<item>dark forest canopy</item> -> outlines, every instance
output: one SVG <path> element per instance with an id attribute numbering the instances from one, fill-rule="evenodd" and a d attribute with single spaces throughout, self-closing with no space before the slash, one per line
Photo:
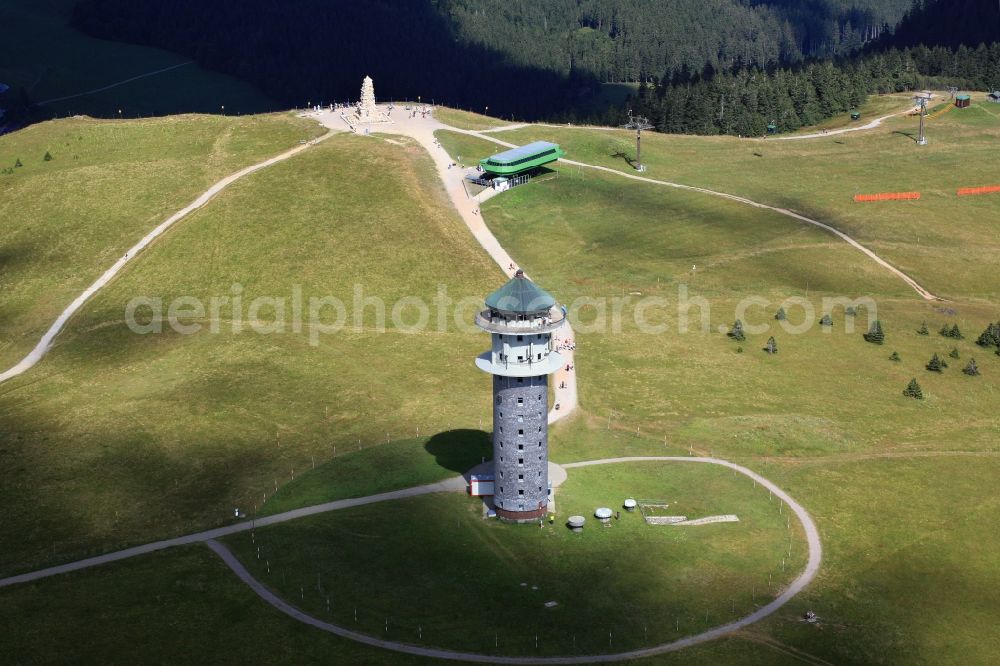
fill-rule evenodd
<path id="1" fill-rule="evenodd" d="M 382 90 L 400 99 L 422 95 L 462 106 L 490 105 L 496 112 L 532 118 L 573 109 L 594 92 L 596 82 L 632 82 L 668 78 L 683 72 L 776 66 L 855 50 L 900 18 L 909 0 L 545 0 L 351 0 L 81 0 L 74 13 L 75 25 L 95 36 L 162 47 L 195 58 L 200 64 L 248 80 L 284 103 L 301 105 L 314 99 L 356 97 L 359 78 L 369 72 Z M 486 90 L 505 90 L 506 100 Z"/>
<path id="2" fill-rule="evenodd" d="M 161 47 L 190 56 L 205 66 L 245 79 L 289 106 L 356 99 L 362 76 L 372 75 L 381 98 L 427 100 L 519 119 L 588 120 L 618 123 L 626 107 L 600 101 L 601 82 L 640 82 L 638 98 L 625 102 L 650 116 L 662 132 L 756 134 L 772 121 L 784 132 L 859 106 L 869 94 L 946 82 L 965 87 L 988 88 L 1000 67 L 996 47 L 976 50 L 982 31 L 1000 36 L 991 25 L 988 6 L 998 0 L 929 0 L 911 8 L 908 0 L 472 0 L 81 0 L 74 11 L 74 24 L 94 36 Z M 930 32 L 945 45 L 971 44 L 960 49 L 897 48 L 920 44 Z M 894 35 L 891 28 L 905 13 L 906 17 Z"/>
<path id="3" fill-rule="evenodd" d="M 772 121 L 779 132 L 791 131 L 861 106 L 869 94 L 898 92 L 951 85 L 965 89 L 987 89 L 992 81 L 1000 81 L 1000 41 L 988 47 L 981 45 L 974 49 L 962 46 L 957 49 L 917 47 L 903 50 L 892 49 L 836 63 L 828 61 L 811 63 L 794 69 L 744 70 L 644 86 L 633 103 L 637 111 L 649 117 L 661 132 L 707 134 L 761 135 Z"/>
<path id="4" fill-rule="evenodd" d="M 1000 0 L 918 0 L 906 14 L 892 34 L 880 39 L 880 45 L 902 48 L 915 45 L 958 47 L 962 45 L 974 47 L 1000 40 Z"/>

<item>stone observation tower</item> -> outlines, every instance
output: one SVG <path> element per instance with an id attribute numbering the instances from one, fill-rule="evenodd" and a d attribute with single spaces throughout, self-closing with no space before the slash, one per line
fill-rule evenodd
<path id="1" fill-rule="evenodd" d="M 492 349 L 476 358 L 476 366 L 493 376 L 493 432 L 494 506 L 499 519 L 512 522 L 535 521 L 544 516 L 548 505 L 548 451 L 547 447 L 548 375 L 555 373 L 562 365 L 562 356 L 552 349 L 551 333 L 561 326 L 565 316 L 553 297 L 524 276 L 519 269 L 509 282 L 485 299 L 486 309 L 476 315 L 476 325 L 492 334 Z"/>

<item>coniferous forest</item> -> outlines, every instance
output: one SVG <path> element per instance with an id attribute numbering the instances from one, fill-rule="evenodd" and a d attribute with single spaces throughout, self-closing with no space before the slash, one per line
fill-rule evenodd
<path id="1" fill-rule="evenodd" d="M 554 0 L 543 2 L 520 0 L 369 0 L 363 3 L 334 0 L 81 0 L 74 12 L 74 25 L 94 36 L 161 47 L 187 55 L 205 66 L 242 78 L 288 106 L 355 99 L 364 73 L 374 77 L 380 97 L 431 101 L 518 119 L 619 123 L 629 107 L 649 117 L 661 132 L 760 135 L 772 121 L 779 131 L 789 131 L 861 105 L 869 94 L 951 85 L 975 90 L 1000 86 L 1000 6 L 995 0 L 860 0 Z M 637 83 L 636 93 L 625 100 L 603 97 L 605 83 Z"/>

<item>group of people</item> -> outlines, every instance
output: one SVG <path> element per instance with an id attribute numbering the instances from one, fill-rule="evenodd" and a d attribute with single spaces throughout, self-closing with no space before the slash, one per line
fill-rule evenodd
<path id="1" fill-rule="evenodd" d="M 571 351 L 575 351 L 576 347 L 574 339 L 567 338 L 562 340 L 556 339 L 557 345 L 556 350 L 559 351 L 566 350 Z"/>

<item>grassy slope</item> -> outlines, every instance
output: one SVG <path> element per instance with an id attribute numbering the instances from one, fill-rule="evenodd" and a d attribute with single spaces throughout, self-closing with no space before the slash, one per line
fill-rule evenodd
<path id="1" fill-rule="evenodd" d="M 757 352 L 767 334 L 750 337 L 741 356 L 723 336 L 649 336 L 577 334 L 583 405 L 592 413 L 554 432 L 553 453 L 560 460 L 692 447 L 744 459 L 790 490 L 817 518 L 828 553 L 820 580 L 777 617 L 751 629 L 747 636 L 838 663 L 890 661 L 937 663 L 961 654 L 976 662 L 989 662 L 1000 648 L 990 615 L 999 568 L 992 536 L 979 537 L 995 509 L 990 493 L 998 474 L 993 453 L 997 425 L 987 396 L 995 395 L 1000 362 L 988 349 L 914 332 L 924 319 L 934 332 L 944 321 L 957 321 L 972 339 L 996 313 L 995 280 L 989 279 L 997 198 L 955 200 L 954 186 L 997 180 L 987 155 L 1000 125 L 988 107 L 930 120 L 933 151 L 922 155 L 893 144 L 905 138 L 888 130 L 800 143 L 743 143 L 728 139 L 652 136 L 644 142 L 650 175 L 742 194 L 807 211 L 849 229 L 888 257 L 896 250 L 923 254 L 919 265 L 905 267 L 943 293 L 965 296 L 944 314 L 870 268 L 861 254 L 843 254 L 828 240 L 812 251 L 781 222 L 751 223 L 751 213 L 728 210 L 692 219 L 692 213 L 710 205 L 667 190 L 661 193 L 562 167 L 559 179 L 522 188 L 483 205 L 484 217 L 515 257 L 559 297 L 611 294 L 616 280 L 628 291 L 655 293 L 661 283 L 689 281 L 693 290 L 712 296 L 713 324 L 726 321 L 727 298 L 761 292 L 766 298 L 810 292 L 873 295 L 891 333 L 884 348 L 839 333 L 778 336 L 781 354 L 770 359 Z M 500 135 L 513 142 L 552 138 L 566 145 L 572 158 L 617 166 L 612 155 L 628 136 L 595 131 L 531 129 Z M 913 207 L 854 208 L 849 199 L 852 176 L 859 171 L 882 182 L 875 189 L 901 189 L 904 182 L 924 191 L 919 217 Z M 906 450 L 980 450 L 985 457 L 936 457 L 891 461 L 863 458 L 863 454 Z M 945 353 L 955 345 L 963 357 L 940 377 L 922 369 L 931 352 Z M 918 376 L 928 397 L 922 404 L 898 395 L 910 376 Z M 971 381 L 957 371 L 973 354 L 989 372 Z M 801 462 L 763 467 L 762 456 L 797 455 Z M 659 446 L 627 433 L 636 429 L 668 435 Z M 809 608 L 826 617 L 819 629 L 797 620 Z M 791 234 L 799 247 L 775 252 L 768 247 Z M 896 366 L 885 358 L 898 349 L 904 361 Z M 615 210 L 621 224 L 607 225 L 607 210 Z M 850 150 L 851 159 L 834 160 L 833 153 Z M 953 226 L 954 208 L 961 211 L 963 225 Z M 877 167 L 885 159 L 894 159 L 891 170 Z M 573 174 L 587 186 L 571 187 Z"/>
<path id="2" fill-rule="evenodd" d="M 613 411 L 613 424 L 665 434 L 673 446 L 743 455 L 803 454 L 890 447 L 983 448 L 991 446 L 995 435 L 993 412 L 984 396 L 996 391 L 1000 359 L 966 340 L 956 343 L 938 336 L 920 337 L 915 332 L 925 318 L 934 331 L 945 321 L 956 321 L 973 338 L 995 314 L 992 308 L 962 305 L 955 316 L 942 316 L 858 252 L 820 231 L 763 211 L 707 197 L 621 181 L 611 176 L 560 168 L 560 177 L 521 188 L 483 204 L 483 213 L 503 245 L 545 286 L 569 304 L 580 298 L 621 298 L 623 293 L 664 298 L 666 304 L 646 311 L 651 322 L 668 324 L 667 332 L 647 335 L 636 328 L 632 303 L 623 306 L 621 333 L 612 333 L 612 302 L 606 308 L 606 326 L 590 328 L 597 311 L 590 307 L 579 308 L 576 337 L 582 351 L 578 362 L 583 406 L 603 423 Z M 807 297 L 819 314 L 823 297 L 872 295 L 890 336 L 885 347 L 866 344 L 861 337 L 868 319 L 859 316 L 854 334 L 847 334 L 842 307 L 834 311 L 835 330 L 824 334 L 817 325 L 801 336 L 786 333 L 772 317 L 779 303 L 789 296 Z M 748 336 L 744 354 L 734 354 L 737 345 L 717 331 L 734 321 L 738 300 L 751 296 L 763 297 L 770 305 L 750 308 L 744 319 L 769 330 Z M 922 369 L 932 353 L 945 354 L 956 345 L 964 359 L 976 355 L 986 371 L 975 380 L 960 374 L 963 359 L 939 377 Z M 688 334 L 679 334 L 678 290 L 685 285 L 691 297 L 709 300 L 711 331 L 701 333 L 698 308 L 691 310 Z M 913 375 L 919 377 L 929 398 L 921 403 L 904 399 L 899 393 Z M 770 334 L 778 339 L 780 354 L 770 358 L 759 351 Z M 939 422 L 955 412 L 964 416 L 943 439 Z M 898 365 L 886 360 L 894 349 L 904 358 Z M 802 320 L 801 308 L 788 310 L 794 324 Z M 624 223 L 607 225 L 608 209 Z"/>
<path id="3" fill-rule="evenodd" d="M 766 602 L 804 563 L 805 551 L 801 535 L 789 531 L 776 502 L 768 502 L 768 493 L 743 477 L 714 466 L 673 463 L 646 463 L 574 470 L 559 494 L 560 521 L 554 527 L 511 527 L 482 519 L 480 501 L 459 494 L 441 495 L 348 510 L 273 527 L 229 539 L 251 571 L 301 607 L 372 634 L 383 635 L 386 618 L 393 636 L 414 640 L 422 626 L 424 644 L 495 653 L 495 634 L 499 634 L 502 654 L 579 654 L 629 649 L 664 642 L 705 629 L 738 614 Z M 607 529 L 593 520 L 580 536 L 561 525 L 567 515 L 591 515 L 596 506 L 617 506 L 629 495 L 670 501 L 672 513 L 694 517 L 737 512 L 740 523 L 685 528 L 645 526 L 640 513 L 625 513 Z M 469 612 L 468 600 L 471 592 L 487 613 Z M 552 610 L 542 604 L 553 599 L 560 605 Z M 768 574 L 777 586 L 768 594 Z M 781 571 L 781 558 L 788 558 L 786 572 Z M 533 634 L 541 637 L 536 651 Z M 615 634 L 609 646 L 607 630 Z"/>
<path id="4" fill-rule="evenodd" d="M 24 166 L 0 177 L 0 215 L 5 222 L 0 229 L 0 367 L 10 367 L 32 348 L 57 315 L 135 242 L 222 177 L 296 145 L 300 139 L 313 137 L 320 133 L 314 124 L 285 115 L 244 117 L 184 116 L 136 121 L 100 121 L 69 119 L 35 125 L 0 138 L 0 166 L 11 167 L 19 158 Z M 53 156 L 52 162 L 42 160 L 47 151 Z"/>
<path id="5" fill-rule="evenodd" d="M 432 167 L 423 151 L 362 137 L 338 136 L 297 157 L 241 181 L 177 227 L 75 318 L 52 354 L 28 375 L 4 385 L 0 397 L 0 458 L 15 480 L 0 489 L 10 515 L 0 528 L 6 544 L 0 567 L 8 572 L 216 524 L 298 472 L 358 444 L 367 447 L 392 439 L 478 426 L 488 403 L 488 384 L 469 361 L 485 344 L 481 334 L 431 330 L 413 335 L 400 332 L 390 322 L 384 335 L 373 329 L 375 308 L 367 308 L 359 329 L 324 336 L 313 347 L 305 334 L 232 333 L 229 308 L 221 310 L 220 332 L 183 336 L 171 332 L 139 336 L 122 325 L 124 305 L 135 296 L 212 298 L 231 295 L 234 282 L 244 286 L 244 307 L 260 295 L 290 298 L 294 284 L 302 287 L 304 297 L 334 295 L 351 304 L 355 285 L 391 305 L 405 295 L 431 301 L 441 284 L 453 298 L 487 293 L 502 278 L 448 206 L 443 189 L 416 185 Z"/>
<path id="6" fill-rule="evenodd" d="M 664 421 L 685 424 L 677 430 L 699 444 L 749 459 L 760 470 L 759 454 L 783 451 L 817 456 L 812 464 L 768 465 L 765 473 L 786 487 L 816 515 L 828 550 L 822 578 L 790 608 L 745 636 L 643 663 L 781 663 L 798 649 L 837 662 L 868 662 L 882 659 L 937 662 L 959 653 L 986 662 L 997 649 L 991 613 L 997 568 L 991 537 L 982 531 L 992 512 L 988 495 L 996 472 L 989 458 L 854 462 L 841 453 L 869 448 L 987 448 L 987 433 L 995 426 L 980 394 L 992 392 L 995 369 L 981 379 L 979 395 L 966 389 L 955 367 L 939 378 L 920 370 L 925 355 L 950 349 L 951 342 L 908 334 L 925 317 L 934 330 L 943 319 L 958 320 L 967 334 L 978 332 L 990 309 L 959 304 L 959 317 L 936 315 L 895 283 L 835 243 L 769 227 L 783 222 L 692 202 L 604 185 L 590 174 L 573 190 L 568 172 L 547 183 L 536 183 L 499 198 L 483 212 L 519 261 L 558 296 L 619 294 L 622 286 L 649 293 L 657 282 L 675 287 L 692 256 L 700 260 L 696 285 L 726 305 L 743 290 L 743 273 L 760 274 L 753 286 L 776 296 L 803 289 L 804 276 L 821 281 L 822 289 L 871 291 L 892 324 L 889 343 L 883 349 L 856 343 L 858 339 L 818 334 L 780 340 L 782 353 L 764 361 L 755 336 L 742 357 L 727 355 L 733 345 L 720 339 L 707 341 L 716 351 L 690 351 L 701 343 L 667 342 L 683 345 L 667 354 L 650 341 L 625 333 L 626 343 L 581 333 L 581 375 L 607 391 L 584 393 L 585 406 L 618 404 L 611 430 L 604 430 L 606 417 L 577 419 L 554 432 L 554 456 L 562 460 L 651 451 L 675 451 L 684 441 L 673 435 L 666 446 L 628 433 L 636 423 L 646 432 L 664 429 Z M 918 373 L 929 398 L 923 405 L 895 398 L 901 380 Z M 517 232 L 531 215 L 542 232 L 534 239 L 561 243 L 540 254 Z M 595 219 L 608 209 L 624 211 L 626 239 L 619 239 L 623 225 L 604 231 Z M 0 595 L 23 605 L 36 589 L 58 589 L 60 578 L 29 588 L 16 588 Z M 785 260 L 757 268 L 754 261 L 779 251 L 781 234 L 792 234 Z M 834 413 L 847 406 L 842 424 L 813 419 L 802 406 Z M 829 620 L 819 629 L 800 624 L 796 617 L 810 607 Z M 849 373 L 861 366 L 886 387 L 870 389 Z M 699 245 L 684 234 L 688 225 L 699 225 L 712 241 Z M 712 222 L 731 223 L 739 220 L 762 229 L 742 230 L 712 230 Z M 897 345 L 905 358 L 902 366 L 876 365 Z M 328 639 L 316 632 L 301 633 L 302 652 Z M 225 602 L 212 602 L 195 611 L 216 617 Z M 70 622 L 63 639 L 68 645 L 84 628 Z M 366 652 L 374 662 L 397 662 L 395 654 Z M 677 394 L 674 414 L 659 414 L 656 409 Z M 901 430 L 880 440 L 886 416 Z M 767 252 L 756 255 L 738 250 L 758 241 Z M 626 207 L 637 197 L 658 214 Z M 858 410 L 865 405 L 880 409 L 861 422 Z M 729 362 L 734 358 L 746 371 L 734 378 Z M 545 197 L 558 204 L 552 216 L 540 201 Z M 686 419 L 690 408 L 705 412 L 702 418 Z M 108 595 L 108 582 L 87 589 Z M 685 223 L 681 229 L 669 226 L 678 214 Z M 743 262 L 744 268 L 730 273 L 731 261 Z M 168 642 L 164 654 L 185 649 Z M 976 350 L 966 342 L 959 345 L 965 355 Z M 828 462 L 822 457 L 831 453 L 841 461 Z M 726 259 L 712 268 L 714 254 Z M 963 414 L 963 423 L 955 425 L 954 414 Z M 828 271 L 815 263 L 829 259 Z M 983 506 L 966 515 L 965 506 Z"/>
<path id="7" fill-rule="evenodd" d="M 928 122 L 929 145 L 920 149 L 912 142 L 917 120 L 906 116 L 888 121 L 878 130 L 803 141 L 744 140 L 728 137 L 697 137 L 648 133 L 643 140 L 643 159 L 649 177 L 716 189 L 799 211 L 846 231 L 942 296 L 999 301 L 1000 293 L 994 276 L 1000 267 L 1000 241 L 992 225 L 1000 210 L 1000 197 L 955 197 L 958 187 L 1000 183 L 993 147 L 1000 138 L 1000 118 L 977 98 L 977 104 L 968 110 L 954 111 Z M 502 139 L 518 144 L 536 140 L 553 140 L 564 146 L 570 159 L 627 170 L 631 169 L 618 154 L 634 155 L 634 136 L 625 131 L 603 131 L 569 128 L 531 127 L 497 135 Z M 853 194 L 886 191 L 921 191 L 921 201 L 857 204 L 852 201 Z"/>
<path id="8" fill-rule="evenodd" d="M 11 86 L 13 95 L 23 86 L 35 103 L 96 89 L 146 73 L 186 62 L 185 57 L 157 49 L 90 38 L 68 26 L 68 21 L 74 0 L 7 0 L 0 9 L 0 25 L 17 26 L 16 30 L 7 30 L 0 45 L 0 81 Z M 208 71 L 192 64 L 95 94 L 46 105 L 38 113 L 42 117 L 82 114 L 106 117 L 116 116 L 119 110 L 127 117 L 189 112 L 217 112 L 223 104 L 229 113 L 249 113 L 276 110 L 274 103 L 251 86 L 228 76 Z"/>
<path id="9" fill-rule="evenodd" d="M 476 113 L 444 107 L 435 107 L 433 116 L 443 123 L 460 129 L 477 130 L 489 129 L 506 125 L 512 124 L 504 120 Z"/>
<path id="10" fill-rule="evenodd" d="M 14 617 L 31 618 L 31 622 L 15 622 L 0 634 L 0 652 L 6 663 L 64 664 L 69 653 L 79 663 L 174 663 L 182 660 L 207 663 L 318 664 L 340 663 L 363 664 L 428 664 L 437 662 L 368 648 L 297 623 L 260 601 L 215 555 L 202 546 L 190 546 L 34 583 L 0 590 L 0 605 Z M 799 663 L 759 643 L 727 638 L 674 655 L 637 662 L 643 664 L 672 664 L 765 663 L 772 664 Z"/>

